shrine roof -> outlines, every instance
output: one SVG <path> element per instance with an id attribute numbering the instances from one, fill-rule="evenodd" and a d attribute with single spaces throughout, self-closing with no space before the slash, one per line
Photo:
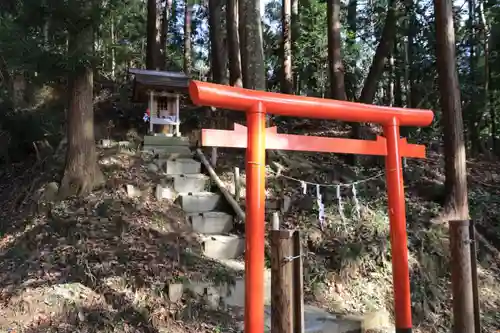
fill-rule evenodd
<path id="1" fill-rule="evenodd" d="M 134 75 L 133 86 L 133 100 L 137 102 L 146 102 L 148 97 L 147 91 L 152 90 L 164 92 L 178 93 L 184 95 L 188 95 L 188 90 L 190 78 L 185 73 L 181 72 L 162 71 L 141 69 L 129 69 L 128 73 Z"/>

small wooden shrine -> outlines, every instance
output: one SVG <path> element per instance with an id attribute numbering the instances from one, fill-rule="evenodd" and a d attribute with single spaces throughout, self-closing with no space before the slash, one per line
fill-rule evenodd
<path id="1" fill-rule="evenodd" d="M 181 136 L 180 129 L 179 99 L 183 95 L 188 95 L 189 77 L 185 73 L 139 69 L 129 69 L 129 73 L 134 75 L 133 92 L 133 102 L 147 102 L 149 114 L 149 135 Z"/>

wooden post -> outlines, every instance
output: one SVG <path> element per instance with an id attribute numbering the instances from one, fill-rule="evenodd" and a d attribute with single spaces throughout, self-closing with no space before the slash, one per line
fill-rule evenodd
<path id="1" fill-rule="evenodd" d="M 150 118 L 149 125 L 150 135 L 154 135 L 153 124 L 151 119 L 152 117 L 156 117 L 155 111 L 156 113 L 156 111 L 154 103 L 154 91 L 150 90 L 152 91 L 149 91 L 149 104 Z"/>
<path id="2" fill-rule="evenodd" d="M 212 147 L 211 156 L 211 164 L 213 168 L 215 168 L 217 163 L 217 149 L 216 147 Z"/>
<path id="3" fill-rule="evenodd" d="M 234 169 L 234 173 L 235 191 L 235 200 L 238 202 L 241 196 L 241 184 L 240 171 L 238 167 L 235 167 Z"/>
<path id="4" fill-rule="evenodd" d="M 286 230 L 275 229 L 271 231 L 271 277 L 272 281 L 271 288 L 271 332 L 282 333 L 293 333 L 294 322 L 293 321 L 293 267 L 293 232 Z M 273 227 L 276 227 L 275 223 L 273 221 Z M 275 222 L 274 218 L 278 214 L 272 216 Z"/>
<path id="5" fill-rule="evenodd" d="M 470 234 L 469 236 L 469 220 L 462 220 L 460 221 L 449 221 L 450 239 L 451 261 L 453 304 L 454 327 L 453 332 L 458 333 L 474 333 L 475 329 L 474 320 L 474 309 L 472 280 Z"/>
<path id="6" fill-rule="evenodd" d="M 304 310 L 303 287 L 303 265 L 302 250 L 300 234 L 299 230 L 295 230 L 293 233 L 293 255 L 295 258 L 293 261 L 293 288 L 294 296 L 293 300 L 294 322 L 294 333 L 304 333 Z"/>
<path id="7" fill-rule="evenodd" d="M 181 134 L 180 133 L 180 110 L 179 95 L 177 94 L 175 94 L 175 112 L 176 118 L 175 133 L 178 138 Z"/>
<path id="8" fill-rule="evenodd" d="M 471 243 L 470 249 L 471 253 L 471 260 L 472 282 L 473 293 L 474 311 L 475 333 L 481 333 L 480 311 L 478 291 L 477 263 L 477 246 L 475 234 L 475 224 L 473 220 L 471 220 L 469 226 L 469 231 Z"/>

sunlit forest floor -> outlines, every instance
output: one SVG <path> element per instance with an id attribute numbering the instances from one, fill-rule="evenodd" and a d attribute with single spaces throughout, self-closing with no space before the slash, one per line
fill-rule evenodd
<path id="1" fill-rule="evenodd" d="M 237 273 L 202 257 L 197 236 L 190 232 L 182 212 L 175 204 L 155 201 L 153 190 L 156 179 L 133 149 L 99 149 L 101 167 L 107 178 L 105 187 L 84 198 L 76 198 L 60 202 L 54 201 L 57 181 L 64 163 L 64 148 L 45 158 L 15 163 L 0 171 L 0 330 L 22 332 L 230 332 L 238 330 L 241 314 L 231 311 L 212 312 L 201 302 L 185 299 L 175 303 L 169 302 L 166 291 L 169 282 L 188 279 L 212 281 L 231 280 Z M 284 227 L 300 227 L 309 254 L 304 261 L 306 301 L 338 313 L 358 314 L 379 313 L 379 320 L 390 321 L 392 317 L 392 287 L 388 217 L 386 213 L 385 181 L 383 176 L 356 185 L 361 215 L 357 216 L 350 186 L 342 192 L 345 219 L 339 215 L 335 187 L 325 188 L 323 194 L 326 207 L 326 224 L 322 231 L 319 227 L 314 195 L 303 195 L 301 183 L 274 175 L 279 165 L 283 175 L 314 183 L 329 184 L 336 182 L 351 184 L 383 172 L 383 163 L 374 159 L 361 161 L 365 167 L 351 168 L 344 162 L 343 157 L 330 154 L 280 152 L 269 154 L 268 196 L 289 195 L 292 199 L 292 208 L 284 217 Z M 439 203 L 443 187 L 443 156 L 432 148 L 426 160 L 408 160 L 405 168 L 408 225 L 414 322 L 417 332 L 448 332 L 451 327 L 451 293 L 447 226 L 439 221 Z M 485 333 L 500 328 L 500 298 L 499 263 L 500 227 L 497 223 L 500 203 L 500 178 L 496 161 L 470 160 L 468 164 L 470 209 L 480 234 L 478 261 L 482 322 Z M 229 185 L 234 166 L 243 166 L 244 151 L 220 150 L 218 173 Z M 280 124 L 280 131 L 310 133 L 331 130 L 328 123 L 302 125 L 290 122 L 287 128 Z M 121 139 L 138 140 L 133 119 Z M 127 191 L 127 184 L 141 190 L 140 195 L 132 196 Z M 97 130 L 98 139 L 106 137 L 103 131 Z M 106 126 L 109 121 L 95 118 Z"/>

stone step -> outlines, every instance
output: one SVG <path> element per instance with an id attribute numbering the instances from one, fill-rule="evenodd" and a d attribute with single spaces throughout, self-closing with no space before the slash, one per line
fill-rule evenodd
<path id="1" fill-rule="evenodd" d="M 155 191 L 155 196 L 158 201 L 160 201 L 164 199 L 170 200 L 174 200 L 177 196 L 177 194 L 172 187 L 167 185 L 161 184 L 157 184 Z"/>
<path id="2" fill-rule="evenodd" d="M 206 234 L 223 234 L 227 233 L 231 231 L 233 227 L 233 216 L 229 214 L 222 212 L 204 212 L 206 213 L 193 214 L 189 214 L 187 217 L 188 222 L 194 232 Z"/>
<path id="3" fill-rule="evenodd" d="M 189 138 L 185 137 L 170 137 L 162 135 L 146 135 L 143 142 L 145 147 L 146 146 L 189 146 Z"/>
<path id="4" fill-rule="evenodd" d="M 179 175 L 170 176 L 173 181 L 173 187 L 176 192 L 181 193 L 190 193 L 203 192 L 207 189 L 209 177 L 205 175 L 201 174 L 183 174 Z"/>
<path id="5" fill-rule="evenodd" d="M 187 158 L 192 157 L 192 153 L 188 146 L 165 146 L 147 145 L 143 145 L 143 152 L 147 153 L 151 153 L 158 156 L 159 158 L 166 159 Z"/>
<path id="6" fill-rule="evenodd" d="M 200 192 L 196 193 L 182 193 L 179 197 L 179 202 L 184 212 L 189 213 L 200 213 L 212 211 L 216 210 L 220 206 L 222 202 L 222 198 L 220 194 L 209 192 Z"/>
<path id="7" fill-rule="evenodd" d="M 245 247 L 245 238 L 235 235 L 212 235 L 204 238 L 202 241 L 203 254 L 207 257 L 214 259 L 232 259 L 240 257 L 244 253 Z"/>
<path id="8" fill-rule="evenodd" d="M 201 172 L 201 163 L 191 158 L 174 158 L 170 159 L 155 159 L 154 163 L 163 171 L 168 175 L 194 174 L 197 174 Z"/>
<path id="9" fill-rule="evenodd" d="M 235 307 L 244 307 L 245 303 L 245 277 L 238 277 L 230 283 L 228 282 L 221 282 L 217 283 L 211 282 L 199 282 L 191 281 L 184 283 L 177 283 L 169 284 L 168 289 L 168 297 L 172 302 L 176 302 L 180 300 L 184 292 L 189 291 L 192 295 L 205 298 L 209 306 L 213 309 L 219 309 L 226 306 Z M 271 302 L 271 275 L 269 270 L 264 271 L 264 301 L 268 306 Z"/>

